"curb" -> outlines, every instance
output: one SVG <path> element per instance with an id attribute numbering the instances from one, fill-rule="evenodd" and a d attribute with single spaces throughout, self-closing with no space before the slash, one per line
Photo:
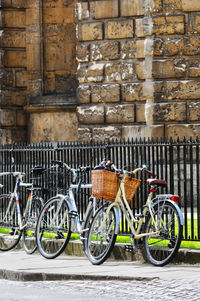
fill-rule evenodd
<path id="1" fill-rule="evenodd" d="M 52 281 L 81 280 L 103 281 L 130 281 L 134 280 L 139 281 L 151 281 L 155 279 L 160 279 L 157 277 L 139 277 L 117 276 L 100 275 L 80 274 L 64 274 L 58 273 L 60 274 L 48 273 L 37 273 L 21 272 L 9 270 L 0 269 L 0 279 L 8 280 L 13 281 L 24 281 L 29 282 L 36 281 L 34 282 L 41 281 Z"/>

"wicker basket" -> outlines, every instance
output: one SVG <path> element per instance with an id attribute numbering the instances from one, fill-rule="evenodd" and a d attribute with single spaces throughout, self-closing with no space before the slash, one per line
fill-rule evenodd
<path id="1" fill-rule="evenodd" d="M 102 198 L 108 201 L 115 201 L 116 195 L 118 191 L 120 183 L 121 182 L 116 173 L 105 170 L 93 170 L 92 173 L 92 194 L 93 196 L 98 198 Z M 125 187 L 125 192 L 126 198 L 129 204 L 131 202 L 136 191 L 141 181 L 135 178 L 129 177 L 126 178 Z"/>

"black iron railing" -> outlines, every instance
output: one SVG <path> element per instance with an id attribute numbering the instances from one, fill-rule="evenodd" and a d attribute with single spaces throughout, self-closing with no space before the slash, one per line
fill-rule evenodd
<path id="1" fill-rule="evenodd" d="M 176 194 L 181 196 L 181 206 L 184 216 L 184 239 L 200 241 L 200 194 L 199 190 L 200 186 L 200 160 L 199 156 L 200 144 L 198 139 L 186 141 L 177 139 L 175 142 L 171 138 L 169 141 L 159 140 L 139 140 L 116 141 L 108 141 L 105 143 L 84 143 L 72 142 L 44 143 L 3 146 L 0 147 L 0 172 L 5 171 L 9 171 L 13 169 L 25 172 L 27 181 L 30 180 L 32 168 L 37 165 L 41 165 L 45 168 L 49 168 L 52 160 L 61 160 L 75 168 L 79 166 L 89 166 L 93 167 L 99 164 L 103 159 L 110 159 L 118 168 L 127 167 L 133 168 L 144 165 L 144 164 L 160 178 L 165 179 L 168 183 L 167 191 L 163 189 L 161 192 L 166 192 Z M 139 213 L 143 205 L 148 194 L 148 189 L 145 176 L 141 174 L 142 183 L 132 203 L 132 207 L 134 211 Z M 84 195 L 82 194 L 77 197 L 78 207 L 81 216 L 83 216 L 87 204 L 89 191 Z M 13 179 L 7 177 L 0 177 L 0 183 L 5 185 L 2 192 L 12 191 Z M 85 182 L 91 182 L 91 177 L 89 172 L 85 177 Z M 49 194 L 43 195 L 47 200 L 55 191 L 51 190 Z M 36 179 L 37 184 L 45 184 L 44 179 Z M 123 235 L 128 231 L 126 227 L 122 229 Z M 22 192 L 23 202 L 25 202 L 25 192 Z M 11 161 L 14 157 L 14 163 Z M 68 185 L 68 180 L 65 185 Z"/>

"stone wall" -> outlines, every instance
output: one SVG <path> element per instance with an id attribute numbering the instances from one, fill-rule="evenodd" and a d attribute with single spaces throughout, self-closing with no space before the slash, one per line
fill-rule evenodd
<path id="1" fill-rule="evenodd" d="M 104 0 L 0 0 L 0 139 L 0 143 L 8 143 L 24 141 L 38 142 L 43 141 L 96 140 L 143 137 L 194 137 L 199 134 L 200 120 L 200 0 Z"/>
<path id="2" fill-rule="evenodd" d="M 40 141 L 77 140 L 77 135 L 78 123 L 76 113 L 76 89 L 78 85 L 76 77 L 77 64 L 75 54 L 76 50 L 76 27 L 74 13 L 74 6 L 77 0 L 0 0 L 0 32 L 1 36 L 0 53 L 1 82 L 0 109 L 0 144 L 25 141 L 38 142 Z"/>
<path id="3" fill-rule="evenodd" d="M 81 1 L 76 5 L 77 29 L 78 44 L 77 49 L 78 70 L 77 75 L 79 81 L 78 94 L 79 107 L 77 111 L 79 123 L 79 139 L 86 140 L 94 139 L 99 140 L 109 137 L 113 139 L 143 137 L 183 137 L 198 136 L 200 128 L 200 43 L 200 0 L 191 1 L 185 0 L 102 0 L 100 1 Z"/>

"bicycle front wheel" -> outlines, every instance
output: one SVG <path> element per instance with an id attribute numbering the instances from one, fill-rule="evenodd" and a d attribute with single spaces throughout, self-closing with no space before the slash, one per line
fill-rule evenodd
<path id="1" fill-rule="evenodd" d="M 64 250 L 70 238 L 71 234 L 71 223 L 69 213 L 69 208 L 67 202 L 61 198 L 57 197 L 54 197 L 47 202 L 43 208 L 39 216 L 36 228 L 36 236 L 37 246 L 39 251 L 41 255 L 48 259 L 53 259 L 60 255 Z"/>
<path id="2" fill-rule="evenodd" d="M 24 221 L 25 229 L 24 229 L 22 237 L 24 248 L 27 254 L 31 254 L 35 252 L 37 248 L 36 239 L 36 226 L 39 215 L 43 207 L 44 203 L 43 199 L 39 197 L 35 196 L 32 200 L 32 201 L 29 207 L 25 209 L 26 212 Z"/>
<path id="3" fill-rule="evenodd" d="M 182 239 L 183 226 L 181 225 L 180 218 L 179 214 L 175 206 L 170 202 L 166 200 L 160 202 L 153 207 L 154 211 L 153 213 L 153 217 L 149 214 L 146 220 L 144 230 L 145 233 L 150 233 L 158 231 L 160 233 L 153 235 L 149 235 L 144 238 L 144 250 L 146 257 L 153 265 L 158 266 L 163 266 L 170 262 L 174 257 L 178 250 Z"/>
<path id="4" fill-rule="evenodd" d="M 110 204 L 106 204 L 99 208 L 94 217 L 89 227 L 90 227 L 88 232 L 86 236 L 85 252 L 87 256 L 91 263 L 95 265 L 99 265 L 103 263 L 110 255 L 115 243 L 116 239 L 116 231 L 117 227 L 116 218 L 115 212 L 113 206 L 109 212 L 106 212 Z"/>
<path id="5" fill-rule="evenodd" d="M 12 200 L 10 195 L 1 195 L 0 198 L 0 250 L 3 251 L 7 251 L 12 249 L 17 245 L 20 240 L 21 236 L 21 231 L 19 231 L 18 216 L 16 202 L 13 198 Z"/>

